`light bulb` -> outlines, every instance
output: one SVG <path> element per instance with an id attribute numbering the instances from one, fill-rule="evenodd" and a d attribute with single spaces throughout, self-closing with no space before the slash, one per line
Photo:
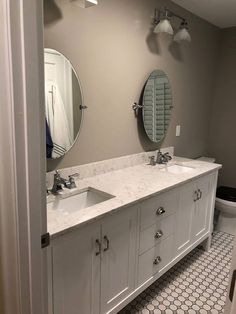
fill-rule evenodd
<path id="1" fill-rule="evenodd" d="M 180 26 L 180 28 L 177 32 L 174 37 L 174 41 L 178 42 L 180 41 L 184 41 L 191 42 L 191 37 L 188 31 L 187 24 L 186 22 L 182 22 Z"/>
<path id="2" fill-rule="evenodd" d="M 173 35 L 174 32 L 169 20 L 169 19 L 166 18 L 166 19 L 161 20 L 156 26 L 154 30 L 154 33 L 163 33 L 161 32 L 167 33 L 171 35 Z"/>

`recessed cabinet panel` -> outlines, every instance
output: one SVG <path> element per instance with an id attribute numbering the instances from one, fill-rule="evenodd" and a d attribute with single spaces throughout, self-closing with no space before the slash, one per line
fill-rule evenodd
<path id="1" fill-rule="evenodd" d="M 156 221 L 156 223 L 151 226 L 152 227 L 147 228 L 140 232 L 140 239 L 139 254 L 141 254 L 150 249 L 156 245 L 161 241 L 165 239 L 171 234 L 173 233 L 175 222 L 176 217 L 175 214 L 173 214 L 166 217 L 164 218 Z"/>
<path id="2" fill-rule="evenodd" d="M 173 236 L 169 236 L 168 238 L 160 242 L 158 245 L 139 256 L 138 275 L 138 284 L 141 285 L 152 278 L 155 274 L 161 271 L 173 258 L 174 254 L 174 249 L 173 251 L 174 245 Z"/>
<path id="3" fill-rule="evenodd" d="M 209 193 L 211 184 L 211 176 L 208 175 L 199 179 L 197 182 L 197 190 L 199 193 L 199 199 L 196 203 L 195 213 L 194 218 L 192 230 L 193 230 L 193 240 L 200 238 L 203 235 L 208 231 L 209 227 L 209 223 L 208 223 L 210 211 L 210 209 L 211 193 Z"/>
<path id="4" fill-rule="evenodd" d="M 53 257 L 52 261 L 53 273 L 53 299 L 54 309 L 53 314 L 99 314 L 99 303 L 100 295 L 99 291 L 100 275 L 100 256 L 96 256 L 95 240 L 100 238 L 100 226 L 93 224 L 93 226 L 58 238 L 53 245 Z"/>
<path id="5" fill-rule="evenodd" d="M 141 228 L 142 230 L 147 227 L 151 226 L 152 224 L 165 217 L 166 217 L 171 214 L 177 209 L 178 205 L 178 189 L 174 189 L 174 190 L 169 191 L 156 196 L 142 202 L 141 207 L 141 213 L 140 217 L 141 221 Z"/>
<path id="6" fill-rule="evenodd" d="M 105 219 L 102 225 L 102 253 L 101 276 L 101 313 L 106 313 L 120 302 L 134 290 L 135 280 L 135 263 L 136 259 L 135 256 L 136 250 L 137 210 L 135 209 L 129 209 L 111 216 L 110 218 Z"/>
<path id="7" fill-rule="evenodd" d="M 195 193 L 196 188 L 196 184 L 195 182 L 191 182 L 186 184 L 181 188 L 180 193 L 180 201 L 178 210 L 176 216 L 176 234 L 175 238 L 176 244 L 176 251 L 177 255 L 181 254 L 183 251 L 191 245 L 192 237 L 192 224 L 193 216 L 195 212 L 195 204 L 194 200 L 196 196 Z"/>
<path id="8" fill-rule="evenodd" d="M 187 184 L 183 186 L 180 192 L 180 205 L 177 212 L 176 231 L 176 252 L 177 256 L 184 252 L 186 250 L 193 244 L 200 239 L 210 231 L 210 218 L 212 203 L 213 198 L 214 200 L 214 186 L 211 175 L 207 175 Z"/>

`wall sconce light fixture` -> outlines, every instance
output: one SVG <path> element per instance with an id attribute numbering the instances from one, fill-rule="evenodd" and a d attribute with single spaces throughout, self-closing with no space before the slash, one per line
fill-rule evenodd
<path id="1" fill-rule="evenodd" d="M 175 34 L 171 25 L 170 21 L 172 17 L 175 17 L 181 20 L 181 23 L 179 29 L 175 35 L 174 36 L 174 41 L 178 42 L 182 41 L 186 41 L 191 42 L 191 37 L 188 31 L 188 25 L 186 19 L 174 13 L 166 8 L 163 10 L 164 11 L 155 9 L 154 25 L 155 23 L 154 33 L 167 33 L 171 35 Z"/>

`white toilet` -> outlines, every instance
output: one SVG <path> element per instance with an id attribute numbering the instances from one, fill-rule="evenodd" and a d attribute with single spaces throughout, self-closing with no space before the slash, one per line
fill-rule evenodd
<path id="1" fill-rule="evenodd" d="M 220 231 L 234 235 L 236 234 L 236 189 L 230 187 L 222 186 L 217 189 L 215 205 L 216 210 L 218 210 L 218 214 L 219 213 L 216 225 L 216 230 Z M 215 162 L 215 158 L 203 157 L 199 157 L 201 158 L 196 158 L 199 160 L 209 162 Z"/>
<path id="2" fill-rule="evenodd" d="M 219 212 L 218 222 L 217 222 L 216 226 L 216 230 L 225 232 L 230 234 L 235 235 L 236 231 L 236 189 L 230 187 L 222 186 L 217 189 L 215 207 Z"/>

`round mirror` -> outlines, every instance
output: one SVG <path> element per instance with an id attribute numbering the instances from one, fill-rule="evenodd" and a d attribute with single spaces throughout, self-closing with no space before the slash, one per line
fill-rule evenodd
<path id="1" fill-rule="evenodd" d="M 163 71 L 159 70 L 154 70 L 150 75 L 145 85 L 143 96 L 143 108 L 142 113 L 144 126 L 146 133 L 151 141 L 158 142 L 164 139 L 166 133 L 170 122 L 171 117 L 172 101 L 172 95 L 171 88 L 169 80 L 167 76 Z"/>
<path id="2" fill-rule="evenodd" d="M 45 102 L 46 124 L 46 148 L 47 158 L 55 159 L 64 155 L 74 144 L 78 136 L 82 121 L 83 103 L 83 97 L 81 88 L 78 77 L 69 60 L 62 54 L 56 50 L 45 48 L 44 51 L 45 89 Z"/>

